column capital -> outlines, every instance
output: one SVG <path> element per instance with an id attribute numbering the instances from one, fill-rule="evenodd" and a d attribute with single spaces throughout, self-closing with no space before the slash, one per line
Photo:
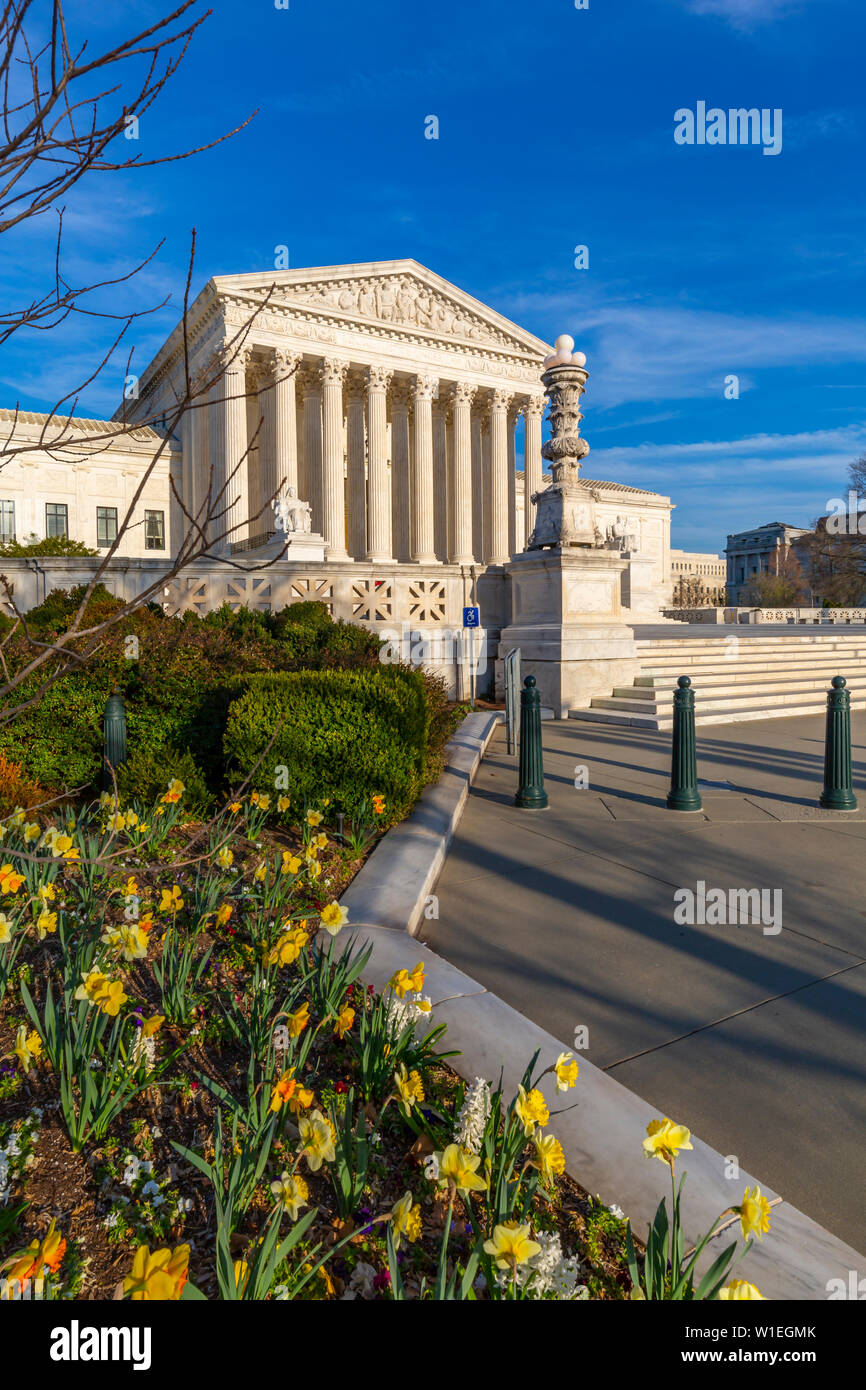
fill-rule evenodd
<path id="1" fill-rule="evenodd" d="M 323 387 L 342 387 L 347 375 L 349 364 L 344 360 L 333 358 L 325 358 L 318 364 L 318 375 Z"/>
<path id="2" fill-rule="evenodd" d="M 523 406 L 523 413 L 525 417 L 536 416 L 540 418 L 545 408 L 546 400 L 543 395 L 534 395 L 524 399 Z"/>
<path id="3" fill-rule="evenodd" d="M 309 396 L 318 394 L 321 382 L 317 365 L 312 363 L 302 363 L 297 369 L 297 377 L 304 395 Z"/>
<path id="4" fill-rule="evenodd" d="M 448 394 L 453 405 L 470 406 L 475 398 L 478 388 L 472 383 L 460 381 L 451 385 Z"/>
<path id="5" fill-rule="evenodd" d="M 503 413 L 507 412 L 510 405 L 514 398 L 514 393 L 498 388 L 496 388 L 490 391 L 490 407 L 492 411 Z"/>
<path id="6" fill-rule="evenodd" d="M 373 365 L 366 368 L 366 383 L 369 390 L 377 392 L 386 392 L 391 384 L 394 374 L 391 368 Z"/>
<path id="7" fill-rule="evenodd" d="M 424 373 L 419 373 L 412 378 L 412 394 L 416 402 L 431 401 L 438 395 L 438 378 L 432 375 Z"/>
<path id="8" fill-rule="evenodd" d="M 224 367 L 225 374 L 245 374 L 252 362 L 253 350 L 253 345 L 249 343 L 244 343 L 236 347 L 223 350 L 221 357 Z"/>
<path id="9" fill-rule="evenodd" d="M 277 347 L 271 350 L 271 362 L 275 377 L 285 376 L 295 371 L 300 365 L 302 361 L 302 354 L 294 349 Z"/>
<path id="10" fill-rule="evenodd" d="M 259 358 L 249 361 L 247 371 L 252 392 L 257 393 L 272 385 L 271 369 L 267 361 Z"/>
<path id="11" fill-rule="evenodd" d="M 414 393 L 411 383 L 404 379 L 394 379 L 391 384 L 390 395 L 392 405 L 408 410 L 414 398 Z"/>

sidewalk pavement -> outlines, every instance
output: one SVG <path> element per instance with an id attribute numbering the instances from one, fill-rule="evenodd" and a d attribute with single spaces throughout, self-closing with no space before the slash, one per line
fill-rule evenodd
<path id="1" fill-rule="evenodd" d="M 517 758 L 506 753 L 504 729 L 498 730 L 480 769 L 438 884 L 439 920 L 423 921 L 421 937 L 430 947 L 556 1036 L 568 1041 L 581 1026 L 589 1030 L 584 1055 L 647 1101 L 647 1120 L 664 1113 L 681 1122 L 855 1248 L 866 1251 L 866 720 L 854 715 L 854 755 L 858 813 L 833 813 L 817 809 L 823 770 L 823 718 L 811 716 L 698 730 L 699 777 L 704 811 L 693 815 L 666 811 L 664 803 L 669 781 L 670 735 L 647 730 L 601 728 L 578 720 L 543 723 L 548 810 L 516 810 Z M 781 890 L 782 930 L 755 924 L 678 924 L 674 919 L 676 890 L 719 887 Z"/>

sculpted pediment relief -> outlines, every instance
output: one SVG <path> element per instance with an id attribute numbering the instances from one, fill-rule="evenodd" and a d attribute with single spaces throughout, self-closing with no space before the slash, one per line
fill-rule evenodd
<path id="1" fill-rule="evenodd" d="M 303 307 L 313 312 L 322 311 L 351 323 L 374 323 L 392 330 L 420 331 L 435 338 L 460 341 L 481 348 L 517 350 L 526 355 L 531 352 L 526 343 L 411 273 L 384 273 L 379 275 L 301 282 L 279 287 L 271 294 L 272 306 Z"/>

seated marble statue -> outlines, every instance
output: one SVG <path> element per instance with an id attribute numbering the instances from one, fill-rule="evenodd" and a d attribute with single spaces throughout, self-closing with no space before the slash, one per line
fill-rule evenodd
<path id="1" fill-rule="evenodd" d="M 311 506 L 297 497 L 294 486 L 289 486 L 274 500 L 273 507 L 276 528 L 288 537 L 294 534 L 309 534 L 311 530 Z"/>

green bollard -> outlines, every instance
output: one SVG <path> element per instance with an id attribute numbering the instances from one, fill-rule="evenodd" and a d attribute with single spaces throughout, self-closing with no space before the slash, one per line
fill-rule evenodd
<path id="1" fill-rule="evenodd" d="M 515 799 L 515 805 L 525 809 L 542 809 L 548 807 L 548 798 L 544 788 L 544 779 L 540 703 L 540 696 L 534 676 L 528 675 L 521 690 L 519 784 Z"/>
<path id="2" fill-rule="evenodd" d="M 119 691 L 115 690 L 109 698 L 105 707 L 104 718 L 103 789 L 109 791 L 113 789 L 112 768 L 115 772 L 125 762 L 127 753 L 126 720 L 125 708 L 123 698 Z"/>
<path id="3" fill-rule="evenodd" d="M 701 811 L 702 803 L 697 784 L 696 741 L 694 711 L 694 693 L 689 676 L 680 676 L 678 680 L 678 687 L 674 694 L 671 777 L 671 785 L 666 804 L 668 809 L 688 812 Z"/>
<path id="4" fill-rule="evenodd" d="M 826 737 L 825 741 L 824 786 L 818 804 L 825 809 L 852 811 L 857 810 L 857 801 L 852 788 L 851 732 L 850 717 L 850 694 L 846 687 L 846 679 L 840 675 L 832 678 L 832 687 L 827 696 Z"/>

